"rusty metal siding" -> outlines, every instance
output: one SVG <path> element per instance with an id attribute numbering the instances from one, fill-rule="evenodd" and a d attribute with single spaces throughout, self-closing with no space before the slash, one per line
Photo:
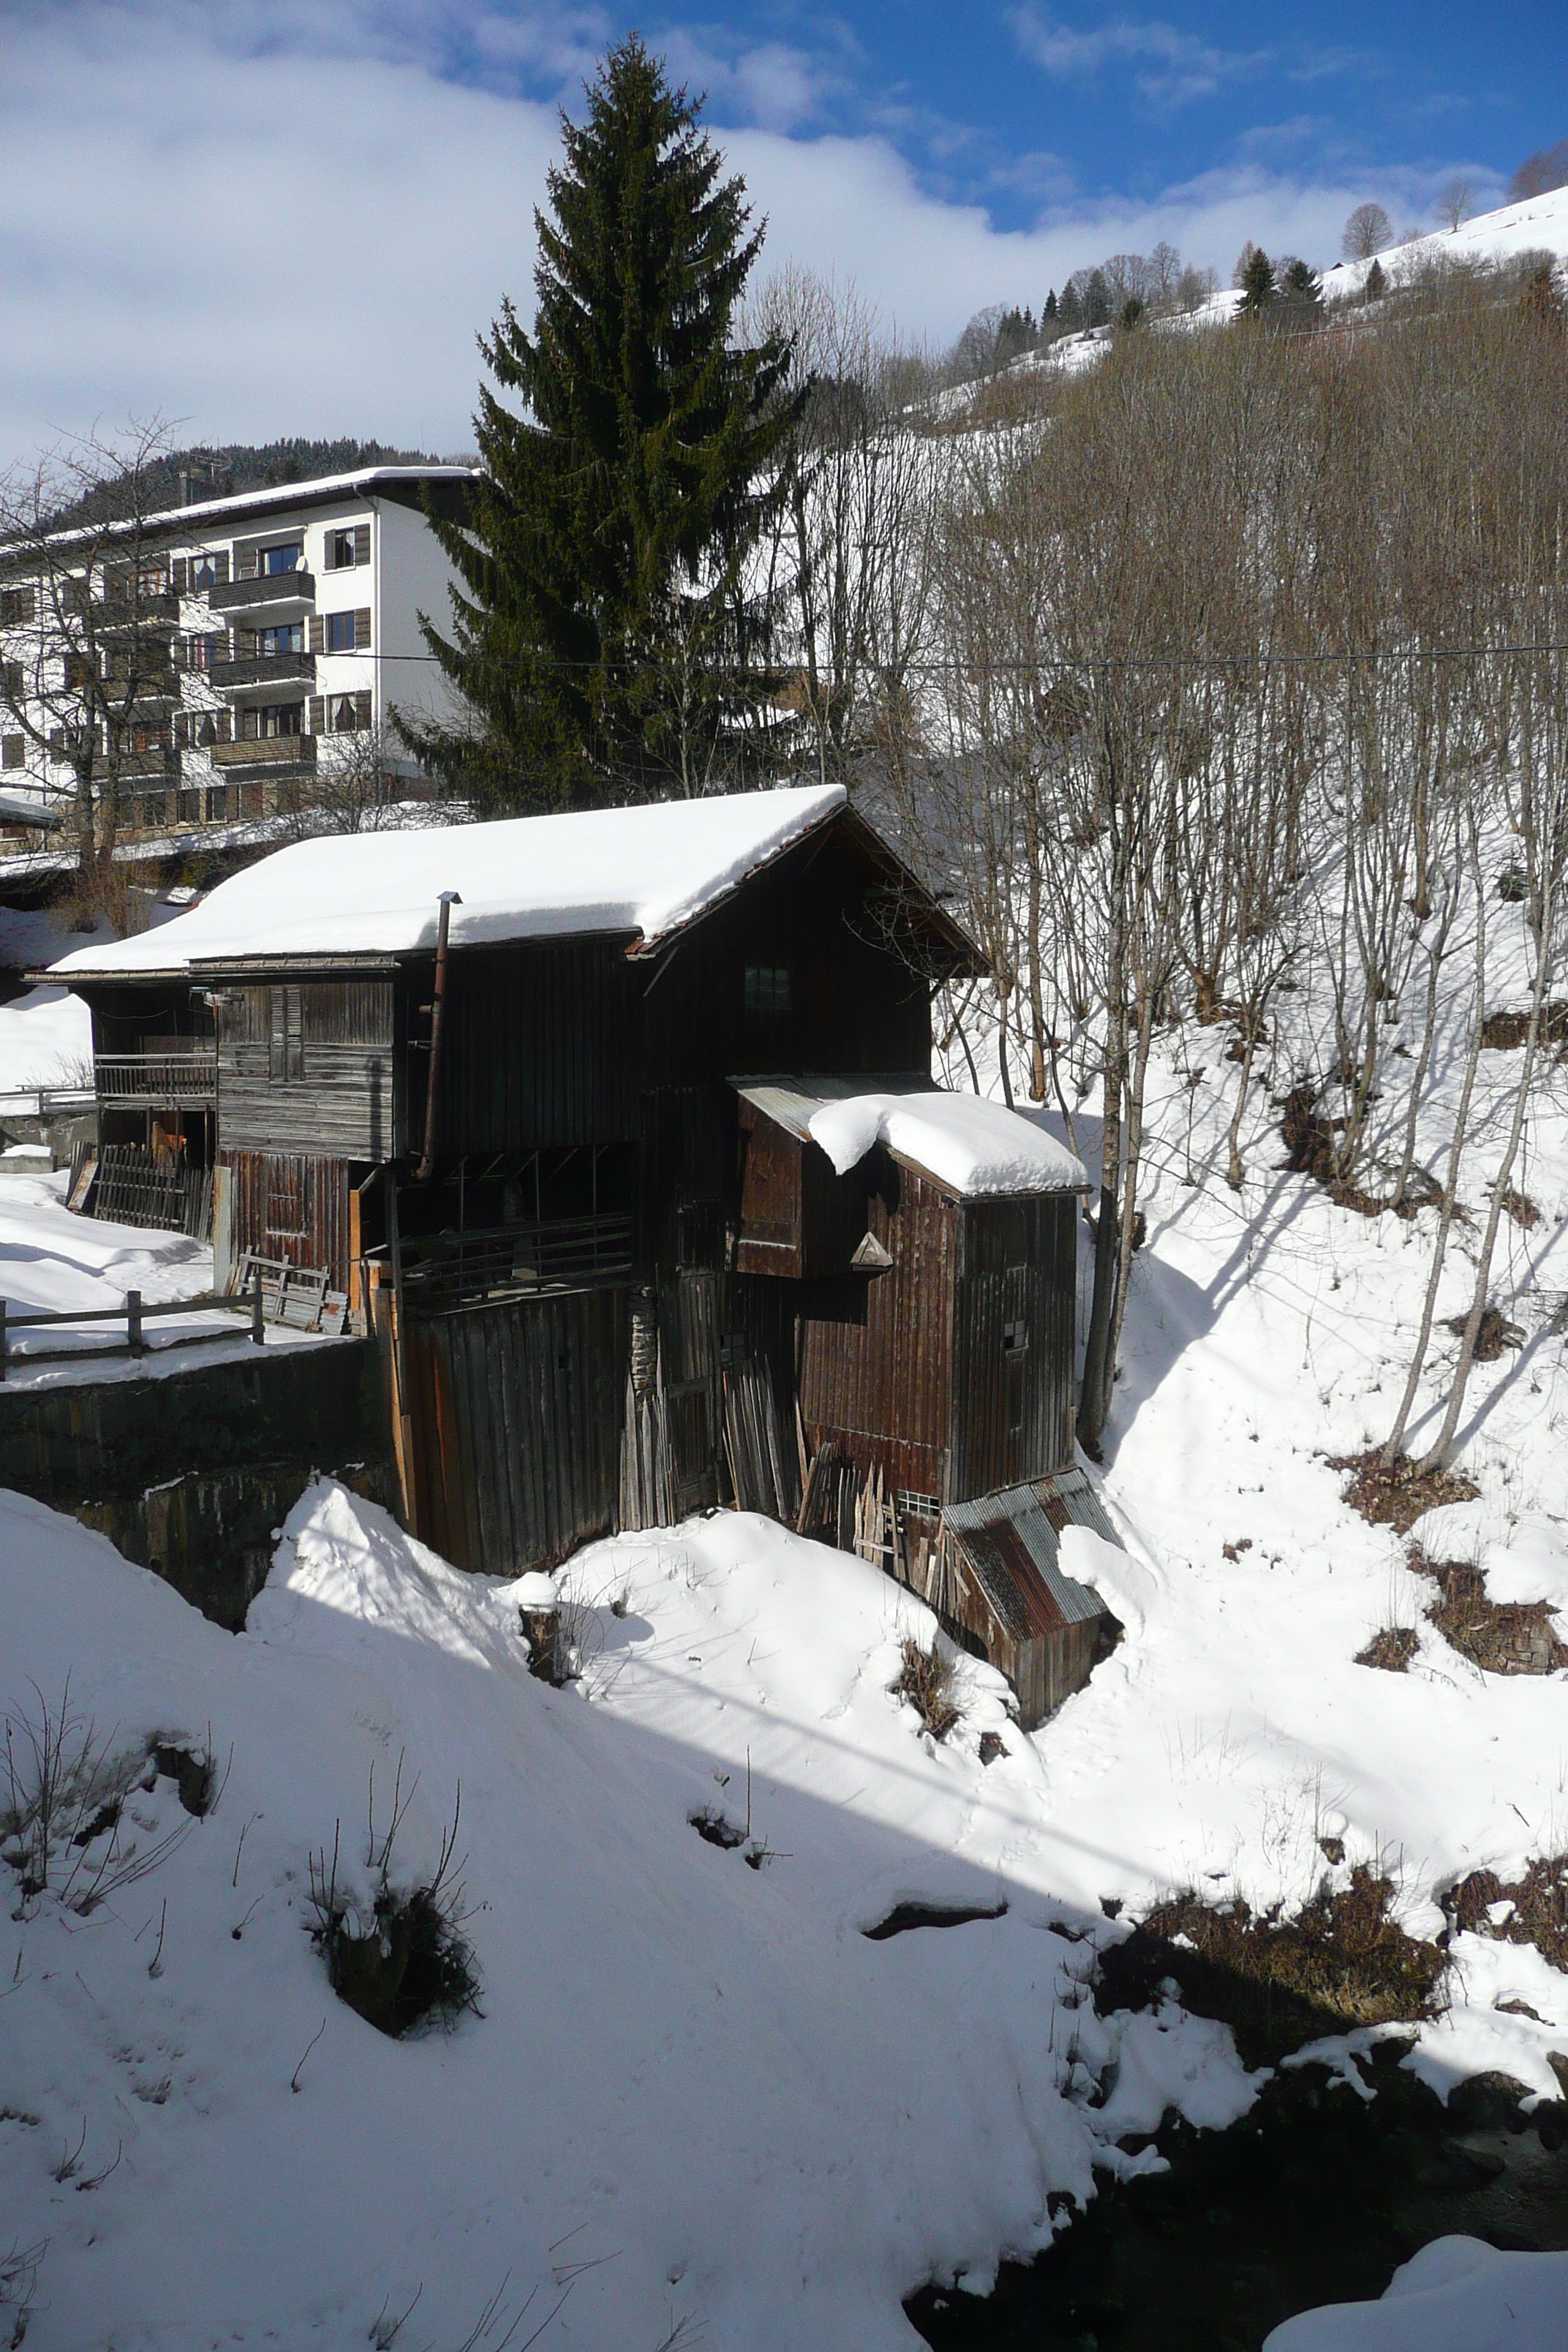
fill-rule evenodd
<path id="1" fill-rule="evenodd" d="M 1084 1474 L 1075 1466 L 1055 1478 L 1028 1483 L 964 1504 L 949 1506 L 943 1517 L 943 1540 L 951 1571 L 943 1581 L 956 1622 L 981 1642 L 988 1657 L 1010 1678 L 1018 1693 L 1021 1727 L 1034 1728 L 1086 1683 L 1114 1627 L 1099 1595 L 1063 1573 L 1059 1562 L 1059 1533 L 1069 1522 L 1089 1527 L 1112 1542 L 1115 1536 Z"/>
<path id="2" fill-rule="evenodd" d="M 1068 1194 L 964 1202 L 959 1211 L 959 1258 L 953 1293 L 953 1411 L 946 1500 L 962 1501 L 1056 1471 L 1072 1460 L 1072 1337 L 1076 1288 L 1076 1199 Z"/>
<path id="3" fill-rule="evenodd" d="M 333 1288 L 349 1288 L 351 1171 L 348 1161 L 300 1152 L 222 1149 L 218 1163 L 228 1170 L 233 1263 L 247 1250 L 301 1267 L 327 1269 Z"/>
<path id="4" fill-rule="evenodd" d="M 453 950 L 449 969 L 437 1119 L 437 1150 L 443 1158 L 480 1151 L 519 1151 L 629 1140 L 637 1135 L 637 1004 L 644 977 L 626 962 L 623 942 L 575 940 Z M 420 958 L 407 966 L 408 1038 L 420 1042 L 428 1038 L 433 960 Z M 428 1046 L 416 1042 L 408 1055 L 409 1150 L 422 1149 L 428 1069 Z"/>
<path id="5" fill-rule="evenodd" d="M 740 1273 L 796 1278 L 803 1273 L 802 1232 L 802 1157 L 807 1147 L 743 1098 L 740 1105 L 742 1166 L 739 1238 L 735 1263 Z"/>
<path id="6" fill-rule="evenodd" d="M 237 1151 L 302 1151 L 372 1161 L 392 1156 L 394 1142 L 395 997 L 391 977 L 336 977 L 236 985 L 222 992 L 219 1008 L 218 1067 L 219 1134 L 224 1146 Z"/>
<path id="7" fill-rule="evenodd" d="M 579 1546 L 615 1526 L 627 1349 L 626 1292 L 610 1289 L 550 1295 L 408 1319 L 405 1341 L 415 1461 L 416 1515 L 421 1538 L 463 1569 L 503 1576 L 556 1564 Z"/>
<path id="8" fill-rule="evenodd" d="M 863 1478 L 879 1462 L 888 1486 L 940 1496 L 943 1493 L 952 1363 L 952 1299 L 957 1245 L 957 1211 L 937 1188 L 878 1150 L 868 1163 L 868 1227 L 893 1258 L 889 1272 L 802 1289 L 799 1387 L 802 1411 L 813 1449 L 831 1441 L 854 1461 Z"/>

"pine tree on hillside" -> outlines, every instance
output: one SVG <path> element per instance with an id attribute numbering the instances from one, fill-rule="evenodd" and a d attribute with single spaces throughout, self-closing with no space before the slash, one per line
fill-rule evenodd
<path id="1" fill-rule="evenodd" d="M 1256 313 L 1268 308 L 1274 299 L 1277 290 L 1273 266 L 1265 251 L 1250 244 L 1245 249 L 1237 271 L 1237 282 L 1243 296 L 1242 307 L 1244 310 Z"/>
<path id="2" fill-rule="evenodd" d="M 780 341 L 744 350 L 730 342 L 737 305 L 761 246 L 739 178 L 721 180 L 721 158 L 698 127 L 697 110 L 634 36 L 608 52 L 588 93 L 586 121 L 562 121 L 565 160 L 548 173 L 550 214 L 537 213 L 536 315 L 531 335 L 508 299 L 481 351 L 498 390 L 481 384 L 476 427 L 483 468 L 465 526 L 430 518 L 458 575 L 449 636 L 421 615 L 426 645 L 473 714 L 467 727 L 401 723 L 406 739 L 448 783 L 491 808 L 564 808 L 693 793 L 745 778 L 744 744 L 767 705 L 770 611 L 747 577 L 747 562 L 781 490 L 776 459 L 804 398 L 784 389 L 792 354 Z"/>

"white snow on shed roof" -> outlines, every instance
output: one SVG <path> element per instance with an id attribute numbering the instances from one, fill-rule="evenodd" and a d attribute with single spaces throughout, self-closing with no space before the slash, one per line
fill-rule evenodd
<path id="1" fill-rule="evenodd" d="M 960 1197 L 1089 1190 L 1090 1181 L 1080 1160 L 1048 1131 L 1037 1117 L 973 1095 L 946 1092 L 916 1076 L 816 1075 L 736 1080 L 738 1092 L 788 1131 L 816 1142 L 840 1176 L 847 1173 L 879 1142 Z"/>
<path id="2" fill-rule="evenodd" d="M 839 1175 L 846 1173 L 878 1142 L 931 1175 L 943 1187 L 963 1197 L 1088 1189 L 1089 1181 L 1081 1162 L 1040 1125 L 1001 1104 L 978 1096 L 935 1091 L 912 1094 L 870 1092 L 823 1106 L 808 1121 L 811 1136 L 826 1152 Z"/>
<path id="3" fill-rule="evenodd" d="M 455 947 L 584 933 L 633 934 L 650 945 L 695 918 L 757 867 L 772 860 L 845 804 L 841 786 L 779 790 L 602 811 L 310 840 L 283 848 L 224 882 L 194 909 L 152 933 L 66 955 L 52 970 L 62 978 L 163 973 L 262 958 L 397 954 L 431 948 L 437 938 L 438 894 L 456 890 L 449 937 Z"/>

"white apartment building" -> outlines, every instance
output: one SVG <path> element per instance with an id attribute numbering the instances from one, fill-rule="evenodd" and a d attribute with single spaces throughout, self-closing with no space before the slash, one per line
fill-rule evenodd
<path id="1" fill-rule="evenodd" d="M 313 789 L 363 752 L 367 730 L 384 729 L 394 708 L 426 715 L 451 709 L 450 690 L 418 632 L 419 611 L 445 623 L 449 566 L 423 511 L 426 492 L 458 515 L 471 470 L 458 466 L 381 467 L 201 502 L 144 519 L 135 527 L 134 582 L 117 577 L 110 532 L 95 532 L 86 594 L 92 598 L 94 658 L 112 665 L 117 614 L 133 613 L 139 647 L 136 691 L 121 734 L 118 832 L 127 847 L 167 835 L 244 825 L 310 803 Z M 29 578 L 22 551 L 0 551 L 0 647 L 8 689 L 0 715 L 0 854 L 69 844 L 75 784 L 58 719 L 70 685 L 66 647 L 50 648 L 48 614 L 82 533 L 62 532 Z M 412 793 L 422 788 L 415 761 L 394 758 Z"/>

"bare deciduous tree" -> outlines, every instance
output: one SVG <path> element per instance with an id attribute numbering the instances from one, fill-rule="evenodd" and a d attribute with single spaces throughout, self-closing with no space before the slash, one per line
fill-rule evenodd
<path id="1" fill-rule="evenodd" d="M 1370 200 L 1355 207 L 1347 219 L 1342 239 L 1342 253 L 1346 259 L 1357 260 L 1368 259 L 1390 247 L 1394 241 L 1392 226 L 1388 214 L 1380 204 Z"/>
<path id="2" fill-rule="evenodd" d="M 163 772 L 174 694 L 174 651 L 178 610 L 160 539 L 151 527 L 159 461 L 167 455 L 170 436 L 161 422 L 132 425 L 117 440 L 92 436 L 62 444 L 0 482 L 0 705 L 6 731 L 24 745 L 21 768 L 41 800 L 67 805 L 79 863 L 80 891 L 111 914 L 124 894 L 115 887 L 113 862 L 125 792 L 139 775 Z"/>

